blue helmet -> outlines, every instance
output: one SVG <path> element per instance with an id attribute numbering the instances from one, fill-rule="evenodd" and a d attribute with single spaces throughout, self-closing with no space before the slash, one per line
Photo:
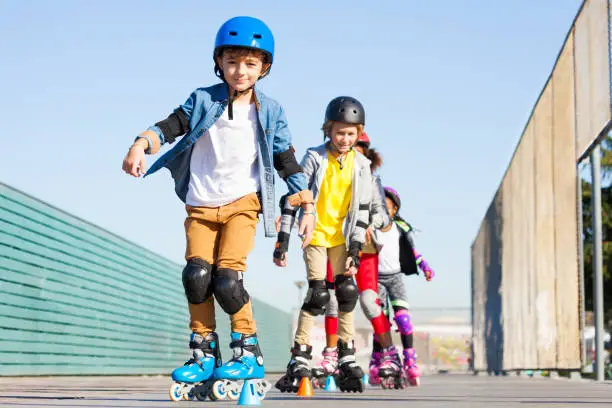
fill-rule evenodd
<path id="1" fill-rule="evenodd" d="M 242 47 L 260 50 L 267 54 L 271 65 L 274 55 L 274 40 L 272 32 L 264 22 L 253 17 L 243 16 L 239 16 L 230 19 L 221 26 L 216 35 L 214 55 L 217 55 L 217 51 L 224 47 Z"/>

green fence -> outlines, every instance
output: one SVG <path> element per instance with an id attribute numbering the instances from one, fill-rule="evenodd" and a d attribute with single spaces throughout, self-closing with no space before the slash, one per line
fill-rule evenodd
<path id="1" fill-rule="evenodd" d="M 188 315 L 180 277 L 182 267 L 120 237 L 5 185 L 0 182 L 0 375 L 117 374 L 142 374 L 167 373 L 182 364 L 188 356 Z M 268 371 L 283 371 L 290 345 L 291 316 L 254 298 L 253 306 L 258 322 L 258 331 Z M 229 320 L 221 313 L 217 313 L 219 333 L 223 345 L 229 343 Z M 222 350 L 226 358 L 231 354 L 225 346 Z"/>

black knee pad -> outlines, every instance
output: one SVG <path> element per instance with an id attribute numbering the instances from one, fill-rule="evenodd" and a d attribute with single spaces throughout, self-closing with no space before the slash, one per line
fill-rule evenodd
<path id="1" fill-rule="evenodd" d="M 207 300 L 212 294 L 211 279 L 212 281 L 212 266 L 207 262 L 199 258 L 189 259 L 182 273 L 182 280 L 184 287 L 185 293 L 189 303 L 194 304 L 200 304 Z"/>
<path id="2" fill-rule="evenodd" d="M 339 312 L 352 312 L 356 305 L 359 295 L 357 286 L 356 286 L 352 277 L 342 275 L 338 275 L 335 279 L 336 292 L 336 296 L 338 303 L 338 308 Z"/>
<path id="3" fill-rule="evenodd" d="M 302 310 L 306 311 L 313 315 L 322 315 L 325 311 L 325 307 L 330 299 L 329 292 L 327 288 L 327 283 L 323 280 L 309 280 L 309 288 L 302 307 Z"/>
<path id="4" fill-rule="evenodd" d="M 230 315 L 237 313 L 250 299 L 250 298 L 243 285 L 240 273 L 234 270 L 226 268 L 220 268 L 215 271 L 212 282 L 213 291 L 217 301 L 224 311 Z"/>

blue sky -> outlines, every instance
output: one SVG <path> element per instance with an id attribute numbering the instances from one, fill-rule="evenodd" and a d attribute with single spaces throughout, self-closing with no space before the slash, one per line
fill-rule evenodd
<path id="1" fill-rule="evenodd" d="M 420 277 L 407 278 L 411 303 L 415 308 L 470 306 L 470 247 L 522 131 L 580 5 L 580 0 L 446 1 L 333 2 L 327 1 L 292 2 L 114 1 L 101 2 L 5 0 L 0 3 L 0 153 L 0 180 L 183 264 L 184 244 L 184 206 L 174 194 L 170 174 L 165 170 L 142 181 L 122 174 L 121 161 L 134 136 L 151 124 L 163 118 L 186 99 L 194 88 L 215 83 L 211 58 L 215 32 L 223 21 L 238 14 L 260 17 L 271 27 L 276 39 L 276 57 L 270 76 L 261 82 L 264 92 L 284 104 L 299 159 L 307 147 L 322 143 L 320 128 L 327 102 L 337 95 L 352 95 L 366 106 L 366 130 L 385 161 L 381 171 L 383 183 L 399 190 L 403 201 L 401 214 L 419 229 L 415 242 L 438 274 L 429 284 Z M 279 269 L 270 262 L 274 241 L 265 239 L 260 228 L 246 278 L 249 291 L 262 300 L 286 310 L 297 305 L 297 291 L 292 282 L 304 279 L 305 271 L 296 239 L 292 243 L 289 268 Z M 286 191 L 280 182 L 278 193 Z"/>

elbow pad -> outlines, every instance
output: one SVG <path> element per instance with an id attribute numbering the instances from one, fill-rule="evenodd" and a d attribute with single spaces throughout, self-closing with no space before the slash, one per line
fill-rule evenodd
<path id="1" fill-rule="evenodd" d="M 185 134 L 189 132 L 190 130 L 189 122 L 185 113 L 181 108 L 177 108 L 173 113 L 169 115 L 167 119 L 161 121 L 154 124 L 159 127 L 164 135 L 166 142 L 170 143 L 174 142 L 177 137 Z"/>
<path id="2" fill-rule="evenodd" d="M 297 173 L 302 172 L 302 167 L 298 164 L 294 154 L 294 150 L 291 146 L 289 149 L 283 152 L 274 155 L 273 159 L 275 168 L 278 172 L 281 178 L 286 179 L 293 174 Z"/>

